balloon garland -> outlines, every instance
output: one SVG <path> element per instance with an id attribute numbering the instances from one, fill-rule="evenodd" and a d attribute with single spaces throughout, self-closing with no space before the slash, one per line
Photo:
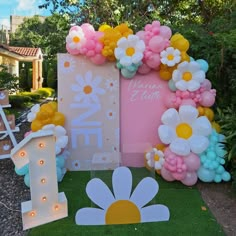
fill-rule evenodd
<path id="1" fill-rule="evenodd" d="M 157 132 L 162 143 L 153 148 L 145 153 L 145 166 L 149 169 L 153 169 L 167 181 L 172 181 L 177 180 L 188 186 L 194 185 L 199 179 L 205 182 L 212 182 L 229 181 L 231 177 L 223 166 L 225 162 L 224 157 L 226 153 L 224 149 L 224 137 L 220 132 L 220 127 L 214 120 L 214 111 L 210 108 L 215 102 L 216 90 L 212 88 L 211 82 L 205 77 L 208 70 L 208 63 L 202 59 L 195 60 L 188 55 L 187 52 L 190 46 L 189 41 L 182 35 L 178 33 L 173 35 L 171 29 L 167 26 L 161 25 L 159 21 L 154 21 L 135 34 L 126 24 L 121 24 L 113 28 L 108 25 L 102 25 L 96 32 L 92 25 L 86 23 L 80 26 L 74 26 L 70 29 L 66 39 L 66 47 L 69 54 L 76 55 L 83 55 L 90 59 L 92 63 L 99 65 L 109 61 L 114 61 L 124 78 L 128 79 L 132 79 L 136 73 L 146 74 L 153 70 L 157 71 L 161 79 L 167 81 L 169 88 L 172 92 L 170 97 L 166 99 L 166 104 L 167 109 L 164 113 L 161 118 L 162 125 L 160 125 Z"/>

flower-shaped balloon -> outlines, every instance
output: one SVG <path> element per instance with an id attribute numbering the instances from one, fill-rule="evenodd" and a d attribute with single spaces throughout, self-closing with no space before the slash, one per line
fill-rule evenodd
<path id="1" fill-rule="evenodd" d="M 130 170 L 126 167 L 120 167 L 115 169 L 112 176 L 113 194 L 107 186 L 101 179 L 95 178 L 93 179 L 87 184 L 86 191 L 89 197 L 94 203 L 101 208 L 82 208 L 77 211 L 75 219 L 77 225 L 93 225 L 116 224 L 125 224 L 146 222 L 167 221 L 170 215 L 169 210 L 166 206 L 158 204 L 159 205 L 152 205 L 144 207 L 148 202 L 152 200 L 157 193 L 159 187 L 157 182 L 153 178 L 147 177 L 141 180 L 131 195 L 132 187 L 132 175 Z"/>
<path id="2" fill-rule="evenodd" d="M 172 76 L 172 80 L 174 81 L 176 88 L 182 91 L 186 91 L 187 90 L 193 92 L 191 91 L 195 91 L 200 88 L 201 84 L 205 79 L 205 72 L 203 71 L 198 63 L 194 61 L 190 62 L 185 61 L 181 63 L 180 63 L 177 68 L 173 73 Z"/>
<path id="3" fill-rule="evenodd" d="M 31 107 L 30 111 L 27 115 L 27 118 L 28 122 L 32 122 L 36 117 L 37 112 L 40 110 L 40 106 L 41 105 L 37 104 L 35 105 L 32 107 Z"/>
<path id="4" fill-rule="evenodd" d="M 44 130 L 52 130 L 54 134 L 55 138 L 55 143 L 56 155 L 60 153 L 61 152 L 63 148 L 65 148 L 68 142 L 68 136 L 66 135 L 66 131 L 64 127 L 60 126 L 61 125 L 56 126 L 53 124 L 48 124 L 50 125 L 46 125 L 41 129 Z"/>
<path id="5" fill-rule="evenodd" d="M 158 148 L 153 148 L 153 149 L 145 154 L 146 162 L 147 160 L 147 165 L 152 168 L 153 168 L 154 166 L 155 170 L 160 170 L 162 168 L 164 161 L 164 155 L 162 151 L 157 149 Z"/>
<path id="6" fill-rule="evenodd" d="M 143 57 L 143 53 L 145 49 L 145 45 L 143 40 L 140 40 L 138 36 L 134 35 L 129 35 L 128 38 L 122 37 L 117 43 L 117 47 L 115 50 L 115 58 L 119 60 L 121 65 L 125 66 L 129 66 L 133 64 L 137 64 L 141 62 Z"/>
<path id="7" fill-rule="evenodd" d="M 180 62 L 181 58 L 180 51 L 177 49 L 172 48 L 174 47 L 168 47 L 166 50 L 162 51 L 160 55 L 161 57 L 161 62 L 166 65 L 171 67 L 175 65 Z"/>
<path id="8" fill-rule="evenodd" d="M 195 107 L 188 105 L 180 106 L 179 113 L 176 109 L 172 108 L 169 109 L 162 115 L 161 120 L 163 123 L 163 125 L 160 125 L 158 129 L 159 136 L 161 140 L 164 144 L 170 144 L 170 150 L 175 153 L 179 155 L 184 156 L 188 155 L 191 151 L 194 153 L 199 154 L 206 150 L 209 144 L 209 140 L 207 136 L 211 134 L 212 130 L 211 124 L 208 119 L 204 116 L 198 117 L 198 111 Z"/>
<path id="9" fill-rule="evenodd" d="M 69 53 L 74 54 L 79 54 L 80 50 L 82 46 L 85 42 L 85 37 L 82 28 L 78 26 L 75 26 L 71 28 L 68 35 L 67 34 L 66 41 L 67 45 L 66 46 Z"/>

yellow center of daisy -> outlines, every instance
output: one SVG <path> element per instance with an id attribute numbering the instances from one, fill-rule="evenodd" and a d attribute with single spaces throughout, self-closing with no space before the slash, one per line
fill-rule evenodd
<path id="1" fill-rule="evenodd" d="M 64 67 L 67 68 L 70 66 L 70 62 L 66 61 L 64 63 Z"/>
<path id="2" fill-rule="evenodd" d="M 105 219 L 106 224 L 121 224 L 140 223 L 141 221 L 141 217 L 140 212 L 137 206 L 132 202 L 128 200 L 119 200 L 111 204 L 107 210 L 106 214 Z"/>
<path id="3" fill-rule="evenodd" d="M 93 90 L 91 86 L 90 85 L 86 85 L 83 90 L 85 94 L 89 94 L 92 93 L 92 89 Z"/>
<path id="4" fill-rule="evenodd" d="M 192 79 L 192 73 L 190 72 L 184 72 L 182 78 L 184 79 L 182 80 L 189 81 Z"/>
<path id="5" fill-rule="evenodd" d="M 154 161 L 159 161 L 160 159 L 159 155 L 157 154 L 155 154 L 154 157 Z"/>
<path id="6" fill-rule="evenodd" d="M 168 61 L 169 60 L 173 60 L 174 59 L 174 55 L 170 54 L 167 56 Z"/>
<path id="7" fill-rule="evenodd" d="M 79 43 L 80 42 L 80 38 L 78 36 L 74 36 L 76 37 L 73 37 L 73 42 L 75 43 Z"/>
<path id="8" fill-rule="evenodd" d="M 178 125 L 177 125 L 176 129 L 176 133 L 179 138 L 187 139 L 191 137 L 192 135 L 192 127 L 186 123 L 182 123 Z"/>
<path id="9" fill-rule="evenodd" d="M 132 56 L 135 52 L 135 49 L 132 47 L 130 47 L 126 49 L 126 53 L 128 56 Z"/>

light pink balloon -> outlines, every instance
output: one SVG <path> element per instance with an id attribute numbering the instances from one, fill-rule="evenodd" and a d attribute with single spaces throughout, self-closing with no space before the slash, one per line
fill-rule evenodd
<path id="1" fill-rule="evenodd" d="M 175 180 L 169 171 L 167 170 L 163 167 L 162 166 L 161 172 L 161 176 L 167 181 L 174 181 Z"/>
<path id="2" fill-rule="evenodd" d="M 161 26 L 160 29 L 160 35 L 165 38 L 168 39 L 170 39 L 172 35 L 172 33 L 171 29 L 167 26 Z"/>
<path id="3" fill-rule="evenodd" d="M 137 36 L 142 40 L 146 39 L 145 38 L 145 32 L 143 31 L 139 31 L 136 33 L 136 37 Z"/>
<path id="4" fill-rule="evenodd" d="M 200 104 L 203 106 L 207 107 L 211 107 L 215 102 L 215 95 L 209 91 L 206 91 L 202 93 L 201 96 Z"/>
<path id="5" fill-rule="evenodd" d="M 196 185 L 196 183 L 198 179 L 196 172 L 187 172 L 186 177 L 182 180 L 181 181 L 184 185 L 189 186 L 193 186 L 195 183 Z"/>
<path id="6" fill-rule="evenodd" d="M 200 160 L 199 156 L 193 153 L 188 154 L 190 155 L 184 157 L 184 160 L 187 167 L 187 171 L 192 172 L 197 171 L 199 169 L 200 165 Z"/>
<path id="7" fill-rule="evenodd" d="M 165 106 L 168 108 L 176 108 L 179 106 L 177 105 L 179 104 L 175 103 L 176 97 L 175 93 L 171 93 L 167 96 L 165 96 L 164 101 Z"/>
<path id="8" fill-rule="evenodd" d="M 90 58 L 91 61 L 95 64 L 99 65 L 103 64 L 106 60 L 106 59 L 103 55 L 99 54 L 94 55 L 96 56 Z"/>
<path id="9" fill-rule="evenodd" d="M 66 48 L 68 52 L 72 55 L 76 55 L 80 54 L 80 51 L 77 49 L 71 49 L 68 44 L 66 44 Z"/>
<path id="10" fill-rule="evenodd" d="M 186 171 L 180 173 L 176 172 L 172 173 L 172 175 L 175 179 L 180 181 L 184 179 L 186 176 Z"/>
<path id="11" fill-rule="evenodd" d="M 201 83 L 201 87 L 206 88 L 204 89 L 209 90 L 213 87 L 212 86 L 211 82 L 207 79 L 206 79 Z"/>
<path id="12" fill-rule="evenodd" d="M 164 50 L 165 48 L 166 43 L 164 39 L 162 38 L 164 37 L 159 36 L 155 36 L 151 38 L 149 42 L 149 45 L 148 45 L 150 49 L 154 52 L 158 53 Z"/>
<path id="13" fill-rule="evenodd" d="M 196 103 L 191 99 L 184 99 L 182 100 L 180 105 L 182 106 L 183 105 L 190 105 L 194 107 L 196 107 Z"/>
<path id="14" fill-rule="evenodd" d="M 150 72 L 151 70 L 151 68 L 147 65 L 144 63 L 138 68 L 138 73 L 142 74 L 146 74 Z"/>
<path id="15" fill-rule="evenodd" d="M 158 69 L 159 66 L 161 62 L 160 59 L 160 55 L 158 54 L 154 54 L 154 52 L 150 58 L 146 60 L 146 64 L 151 68 L 154 69 Z"/>

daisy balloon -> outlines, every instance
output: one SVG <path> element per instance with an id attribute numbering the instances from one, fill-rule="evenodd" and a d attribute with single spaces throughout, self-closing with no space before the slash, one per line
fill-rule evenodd
<path id="1" fill-rule="evenodd" d="M 154 198 L 158 191 L 159 185 L 153 178 L 147 177 L 141 180 L 131 195 L 132 187 L 132 175 L 130 170 L 126 167 L 119 167 L 114 170 L 112 178 L 113 194 L 106 184 L 102 180 L 97 178 L 93 179 L 87 184 L 86 191 L 89 197 L 94 203 L 101 208 L 83 208 L 78 210 L 75 217 L 76 224 L 81 225 L 94 225 L 117 224 L 124 224 L 148 222 L 164 221 L 168 221 L 170 216 L 169 209 L 163 205 L 152 205 L 143 207 Z"/>
<path id="2" fill-rule="evenodd" d="M 164 163 L 164 153 L 160 150 L 156 149 L 158 148 L 153 148 L 151 151 L 147 152 L 145 156 L 147 163 L 148 166 L 152 168 L 154 167 L 156 171 L 157 170 L 161 170 L 162 167 Z"/>
<path id="3" fill-rule="evenodd" d="M 212 133 L 212 127 L 209 121 L 206 116 L 202 116 L 198 117 L 198 111 L 195 107 L 188 105 L 184 105 L 180 107 L 179 112 L 175 109 L 171 108 L 164 112 L 161 118 L 163 125 L 160 125 L 158 129 L 158 133 L 161 141 L 165 144 L 169 144 L 171 151 L 179 155 L 184 156 L 189 155 L 191 150 L 194 153 L 199 154 L 206 150 L 209 144 L 209 140 L 208 136 Z"/>
<path id="4" fill-rule="evenodd" d="M 174 83 L 176 88 L 182 91 L 188 91 L 192 92 L 198 90 L 205 79 L 205 73 L 201 68 L 201 67 L 198 62 L 193 61 L 189 62 L 185 61 L 178 65 L 177 69 L 175 70 L 174 71 L 172 75 L 172 79 Z"/>
<path id="5" fill-rule="evenodd" d="M 177 49 L 172 48 L 174 47 L 169 47 L 167 48 L 161 52 L 160 57 L 161 55 L 161 62 L 166 65 L 171 67 L 175 65 L 180 62 L 181 58 L 181 55 L 179 50 Z"/>

